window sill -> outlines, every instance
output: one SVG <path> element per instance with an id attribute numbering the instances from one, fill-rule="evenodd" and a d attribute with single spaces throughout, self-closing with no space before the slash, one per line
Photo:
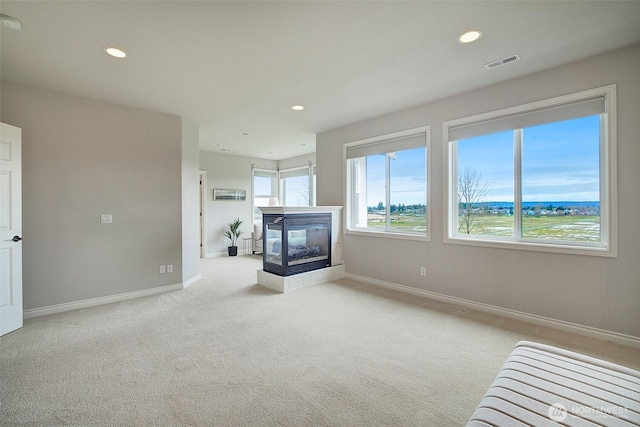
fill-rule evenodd
<path id="1" fill-rule="evenodd" d="M 589 246 L 561 244 L 535 242 L 531 242 L 504 240 L 493 240 L 478 238 L 467 238 L 445 237 L 444 243 L 497 248 L 502 249 L 521 250 L 578 255 L 605 257 L 617 257 L 617 253 L 609 247 L 597 246 Z"/>
<path id="2" fill-rule="evenodd" d="M 427 242 L 431 240 L 429 235 L 414 234 L 398 232 L 388 231 L 374 231 L 358 229 L 353 229 L 345 228 L 345 235 L 353 235 L 370 237 L 383 238 L 387 238 L 405 240 L 420 241 Z"/>

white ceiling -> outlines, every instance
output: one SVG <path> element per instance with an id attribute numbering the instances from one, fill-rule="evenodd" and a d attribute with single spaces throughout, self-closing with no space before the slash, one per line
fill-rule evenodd
<path id="1" fill-rule="evenodd" d="M 1 80 L 183 116 L 200 126 L 200 149 L 279 160 L 315 151 L 316 133 L 558 65 L 640 41 L 640 1 L 414 1 L 410 2 L 392 1 L 290 1 L 286 2 L 212 1 L 0 1 L 0 12 L 22 20 L 22 30 L 1 29 Z M 470 45 L 457 44 L 456 38 L 462 31 L 480 28 L 485 36 Z M 488 71 L 483 64 L 517 53 L 522 60 Z M 129 57 L 121 61 L 104 55 L 103 47 L 114 45 L 128 51 Z M 306 105 L 306 111 L 294 112 L 289 108 L 295 104 Z"/>

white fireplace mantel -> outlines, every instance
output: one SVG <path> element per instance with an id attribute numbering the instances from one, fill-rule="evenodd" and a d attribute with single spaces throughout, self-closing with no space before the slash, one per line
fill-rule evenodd
<path id="1" fill-rule="evenodd" d="M 341 206 L 276 206 L 274 207 L 259 207 L 259 208 L 263 214 L 293 214 L 316 213 L 334 213 L 340 217 L 343 207 Z"/>

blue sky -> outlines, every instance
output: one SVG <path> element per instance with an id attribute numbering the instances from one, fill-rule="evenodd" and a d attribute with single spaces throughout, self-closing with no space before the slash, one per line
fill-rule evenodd
<path id="1" fill-rule="evenodd" d="M 522 175 L 523 201 L 599 201 L 599 116 L 587 117 L 526 128 L 523 135 L 523 152 Z M 458 152 L 459 172 L 467 168 L 479 170 L 490 189 L 485 201 L 513 201 L 513 139 L 511 131 L 474 138 L 459 141 Z"/>
<path id="2" fill-rule="evenodd" d="M 397 152 L 396 158 L 391 160 L 391 204 L 426 204 L 425 177 L 425 161 L 424 148 Z M 375 206 L 380 202 L 385 202 L 385 155 L 377 155 L 367 157 L 367 206 Z"/>
<path id="3" fill-rule="evenodd" d="M 525 129 L 523 139 L 523 202 L 547 201 L 599 201 L 599 115 L 537 126 Z M 460 173 L 466 168 L 478 170 L 490 189 L 484 201 L 513 202 L 513 134 L 510 131 L 458 141 L 458 163 Z M 425 204 L 425 160 L 424 151 L 417 149 L 397 152 L 395 160 L 391 160 L 391 204 Z M 374 206 L 385 201 L 385 181 L 384 154 L 367 157 L 367 206 Z M 289 185 L 289 199 L 308 191 L 306 177 L 300 180 L 291 179 Z M 256 179 L 256 194 L 269 194 L 270 178 Z"/>
<path id="4" fill-rule="evenodd" d="M 523 202 L 543 201 L 599 201 L 599 115 L 531 127 L 524 130 L 522 172 Z M 460 174 L 466 168 L 478 170 L 490 188 L 485 201 L 513 201 L 514 194 L 513 147 L 513 133 L 510 131 L 458 141 L 458 162 Z M 396 160 L 391 160 L 392 204 L 425 203 L 424 190 L 425 175 L 424 156 L 413 150 L 397 153 Z M 367 204 L 372 207 L 384 200 L 384 155 L 367 157 Z M 400 188 L 404 191 L 393 191 Z"/>

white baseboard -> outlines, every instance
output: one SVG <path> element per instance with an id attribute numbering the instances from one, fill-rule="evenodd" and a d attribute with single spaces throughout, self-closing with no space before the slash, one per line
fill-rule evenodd
<path id="1" fill-rule="evenodd" d="M 185 289 L 195 283 L 202 279 L 202 277 L 199 273 L 197 276 L 192 277 L 192 278 L 185 281 L 184 281 L 182 285 L 184 289 Z"/>
<path id="2" fill-rule="evenodd" d="M 183 289 L 183 284 L 174 284 L 159 287 L 136 291 L 129 292 L 107 296 L 48 306 L 34 309 L 24 310 L 22 318 L 26 319 L 80 309 L 122 301 Z"/>
<path id="3" fill-rule="evenodd" d="M 573 333 L 607 341 L 629 347 L 640 348 L 640 337 L 623 334 L 550 318 L 490 305 L 460 298 L 389 282 L 349 273 L 345 273 L 345 278 L 390 289 L 456 305 L 495 315 Z"/>

